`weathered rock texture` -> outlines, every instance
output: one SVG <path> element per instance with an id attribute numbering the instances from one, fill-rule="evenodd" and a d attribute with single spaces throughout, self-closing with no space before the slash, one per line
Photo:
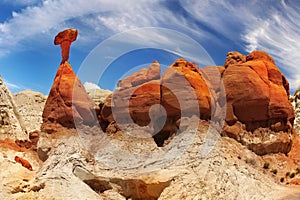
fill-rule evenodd
<path id="1" fill-rule="evenodd" d="M 28 160 L 25 159 L 18 156 L 15 156 L 14 160 L 18 163 L 19 163 L 24 167 L 31 171 L 33 170 L 31 165 Z"/>
<path id="2" fill-rule="evenodd" d="M 222 76 L 226 92 L 227 105 L 226 122 L 227 124 L 224 129 L 223 134 L 232 137 L 241 142 L 254 151 L 259 154 L 274 153 L 279 152 L 288 153 L 292 143 L 290 135 L 294 118 L 294 113 L 293 108 L 289 100 L 289 84 L 285 77 L 279 70 L 270 56 L 266 53 L 262 51 L 255 51 L 244 58 L 241 54 L 233 52 L 229 53 L 226 59 L 225 68 Z M 259 128 L 268 128 L 268 131 L 260 131 Z M 282 145 L 280 149 L 277 148 L 278 145 Z"/>
<path id="3" fill-rule="evenodd" d="M 94 101 L 95 105 L 95 106 L 99 107 L 99 105 L 104 103 L 108 96 L 112 94 L 113 93 L 109 90 L 105 90 L 100 88 L 101 87 L 90 88 L 88 87 L 88 83 L 84 83 L 83 85 L 84 85 L 86 91 L 90 98 Z"/>
<path id="4" fill-rule="evenodd" d="M 57 34 L 54 40 L 54 44 L 56 45 L 60 45 L 62 52 L 62 59 L 61 63 L 63 63 L 69 59 L 69 55 L 71 43 L 75 41 L 77 37 L 78 33 L 79 32 L 75 29 L 67 29 Z"/>
<path id="5" fill-rule="evenodd" d="M 97 122 L 97 120 L 94 109 L 94 102 L 90 99 L 85 90 L 81 82 L 77 77 L 72 69 L 71 65 L 67 62 L 60 65 L 53 83 L 52 87 L 47 99 L 43 113 L 43 123 L 41 127 L 41 131 L 51 132 L 56 131 L 57 126 L 61 126 L 70 128 L 74 128 L 78 125 L 84 124 L 85 125 L 92 125 Z"/>
<path id="6" fill-rule="evenodd" d="M 153 136 L 158 146 L 162 146 L 167 139 L 173 134 L 177 132 L 180 123 L 179 119 L 182 117 L 190 117 L 195 114 L 200 118 L 205 119 L 209 119 L 211 115 L 211 101 L 210 92 L 206 83 L 199 70 L 198 66 L 181 58 L 174 62 L 164 73 L 160 78 L 160 66 L 156 61 L 146 69 L 143 69 L 119 82 L 117 90 L 106 100 L 101 109 L 101 114 L 100 118 L 108 124 L 116 122 L 120 124 L 124 124 L 132 122 L 140 126 L 148 126 L 152 120 L 154 126 L 151 127 L 156 134 Z M 157 127 L 154 125 L 160 124 L 160 121 L 164 122 L 163 116 L 165 116 L 166 123 Z M 152 109 L 154 105 L 160 105 L 164 107 L 164 111 L 159 107 Z"/>
<path id="7" fill-rule="evenodd" d="M 201 154 L 208 128 L 206 121 L 196 130 L 188 130 L 182 134 L 189 134 L 193 133 L 195 137 L 192 143 L 188 141 L 176 140 L 170 147 L 163 150 L 157 147 L 152 140 L 142 140 L 122 133 L 120 138 L 113 135 L 107 137 L 108 143 L 99 142 L 100 140 L 91 139 L 89 145 L 96 146 L 99 153 L 90 154 L 83 145 L 87 145 L 78 138 L 78 134 L 75 130 L 62 129 L 55 134 L 42 134 L 39 144 L 42 149 L 50 149 L 49 156 L 37 174 L 37 179 L 28 186 L 25 191 L 14 194 L 14 196 L 25 197 L 30 195 L 37 196 L 50 196 L 54 198 L 80 199 L 84 198 L 93 199 L 105 199 L 124 200 L 130 198 L 135 200 L 140 199 L 230 199 L 283 199 L 293 190 L 276 184 L 271 176 L 261 171 L 264 163 L 261 157 L 248 150 L 234 140 L 225 137 L 219 138 L 210 138 L 218 141 L 210 153 L 205 157 L 200 158 L 199 153 Z M 183 151 L 183 154 L 175 154 L 176 159 L 171 159 L 177 150 Z M 157 152 L 165 156 L 156 156 Z M 109 148 L 111 143 L 114 148 Z M 136 162 L 134 166 L 131 162 Z"/>
<path id="8" fill-rule="evenodd" d="M 25 130 L 26 130 L 21 117 L 19 113 L 15 102 L 11 93 L 7 87 L 5 85 L 1 77 L 0 78 L 0 139 L 6 138 L 17 139 L 28 139 L 28 135 Z"/>
<path id="9" fill-rule="evenodd" d="M 42 115 L 45 104 L 47 97 L 39 92 L 35 92 L 30 90 L 24 90 L 26 91 L 19 92 L 14 94 L 13 97 L 16 104 L 17 109 L 20 115 L 23 120 L 25 126 L 28 133 L 35 131 L 40 129 L 42 122 Z"/>
<path id="10" fill-rule="evenodd" d="M 234 138 L 258 154 L 277 153 L 277 152 L 288 153 L 292 143 L 291 137 L 294 114 L 293 108 L 289 100 L 289 83 L 268 54 L 262 51 L 255 51 L 247 56 L 234 52 L 228 53 L 224 66 L 212 66 L 199 69 L 197 65 L 180 58 L 166 69 L 161 78 L 159 74 L 159 66 L 157 62 L 153 63 L 148 69 L 144 69 L 130 76 L 119 82 L 119 88 L 106 100 L 101 108 L 100 120 L 105 131 L 104 121 L 107 125 L 112 123 L 123 124 L 133 122 L 140 126 L 146 126 L 154 122 L 154 138 L 159 146 L 163 146 L 165 140 L 178 131 L 180 124 L 180 118 L 195 115 L 202 119 L 218 121 L 222 121 L 222 113 L 226 110 L 225 126 L 221 134 Z M 166 114 L 166 122 L 162 128 L 155 128 L 155 124 L 163 121 L 162 114 Z M 160 108 L 150 111 L 155 104 L 159 104 L 165 108 L 165 113 Z M 215 77 L 217 71 L 220 75 L 219 79 Z M 154 74 L 152 78 L 148 78 L 147 74 Z"/>
<path id="11" fill-rule="evenodd" d="M 290 100 L 293 106 L 295 113 L 295 115 L 294 128 L 297 133 L 300 134 L 300 88 L 299 88 L 295 91 L 294 95 L 290 96 Z"/>
<path id="12" fill-rule="evenodd" d="M 224 83 L 227 96 L 227 104 L 228 106 L 226 120 L 229 124 L 234 123 L 237 119 L 245 124 L 247 129 L 252 131 L 259 127 L 269 127 L 279 130 L 286 131 L 292 127 L 288 126 L 293 123 L 294 117 L 293 109 L 289 101 L 289 86 L 288 82 L 276 66 L 272 58 L 267 53 L 260 51 L 254 51 L 246 57 L 246 62 L 238 64 L 232 64 L 228 65 L 223 74 Z M 275 127 L 271 127 L 277 123 L 281 124 Z"/>
<path id="13" fill-rule="evenodd" d="M 277 152 L 286 152 L 290 143 L 290 135 L 292 116 L 285 98 L 288 94 L 288 87 L 285 81 L 280 82 L 278 72 L 267 55 L 262 52 L 254 52 L 243 64 L 244 57 L 233 53 L 226 61 L 227 67 L 216 67 L 222 76 L 225 88 L 230 91 L 224 99 L 218 80 L 212 79 L 212 66 L 199 71 L 197 66 L 182 59 L 177 60 L 161 77 L 149 78 L 142 77 L 135 81 L 134 74 L 128 84 L 120 82 L 119 88 L 100 107 L 100 118 L 110 124 L 104 126 L 115 134 L 104 134 L 95 126 L 85 126 L 81 129 L 74 129 L 74 120 L 79 123 L 93 124 L 96 120 L 93 111 L 94 102 L 90 100 L 68 62 L 64 62 L 59 68 L 43 112 L 43 123 L 37 150 L 39 158 L 44 161 L 40 168 L 38 160 L 29 152 L 21 152 L 21 148 L 10 140 L 0 141 L 0 168 L 9 170 L 0 170 L 0 192 L 2 199 L 103 199 L 119 200 L 158 199 L 162 200 L 179 199 L 288 199 L 299 196 L 299 192 L 275 183 L 280 178 L 270 175 L 268 170 L 262 171 L 265 160 L 235 141 L 237 140 L 258 154 Z M 167 114 L 167 122 L 160 133 L 162 138 L 146 138 L 136 137 L 141 132 L 134 128 L 128 134 L 119 129 L 112 112 L 114 108 L 120 117 L 117 121 L 126 125 L 128 116 L 141 126 L 151 123 L 150 120 L 160 120 L 161 107 L 149 113 L 151 105 L 162 104 Z M 269 121 L 265 124 L 265 118 L 254 118 L 250 109 L 256 109 L 255 99 L 265 100 L 258 95 L 264 94 L 266 88 L 269 92 L 269 103 L 266 108 Z M 227 108 L 230 112 L 225 117 L 226 123 L 223 134 L 233 138 L 221 137 L 209 121 L 215 114 L 219 115 L 218 106 Z M 250 70 L 261 68 L 267 70 L 266 76 L 261 76 L 267 86 L 258 87 L 254 81 L 260 81 Z M 175 132 L 179 124 L 187 123 L 185 128 L 163 147 L 158 147 L 166 140 L 165 134 Z M 29 162 L 33 171 L 28 170 L 14 160 L 16 156 L 23 158 Z M 249 117 L 238 111 L 243 104 L 235 98 L 246 102 L 249 110 L 245 110 Z M 157 68 L 149 68 L 138 74 L 157 74 Z M 183 98 L 187 112 L 182 114 L 177 111 L 184 109 L 178 103 Z M 248 87 L 257 87 L 260 92 L 249 94 L 252 90 Z M 277 167 L 282 170 L 281 174 L 287 172 L 283 163 Z M 279 90 L 273 93 L 284 96 L 279 97 L 271 95 L 274 88 Z M 192 96 L 187 92 L 191 87 L 195 90 Z M 298 159 L 299 152 L 294 149 L 293 154 Z M 128 114 L 126 115 L 125 99 L 129 102 L 127 106 Z M 245 69 L 243 74 L 234 67 Z M 195 100 L 198 110 L 192 109 Z M 182 84 L 181 80 L 186 80 L 189 85 Z M 34 140 L 38 137 L 38 133 L 32 135 Z M 293 144 L 294 148 L 298 146 L 299 142 Z M 283 101 L 282 108 L 278 101 Z M 204 113 L 199 116 L 194 116 L 198 113 Z M 280 112 L 274 112 L 276 107 Z"/>
<path id="14" fill-rule="evenodd" d="M 140 71 L 123 79 L 118 82 L 118 90 L 122 90 L 140 85 L 141 85 L 146 82 L 153 80 L 157 80 L 160 79 L 160 66 L 158 62 L 156 61 L 154 61 L 148 68 L 140 70 Z"/>
<path id="15" fill-rule="evenodd" d="M 28 199 L 26 198 L 17 197 L 22 193 L 26 193 L 24 192 L 29 191 L 29 187 L 34 179 L 37 170 L 41 164 L 35 152 L 28 151 L 18 146 L 13 140 L 9 139 L 0 140 L 0 166 L 2 170 L 0 172 L 0 180 L 1 178 L 0 187 L 0 191 L 1 199 L 5 200 L 16 199 Z"/>

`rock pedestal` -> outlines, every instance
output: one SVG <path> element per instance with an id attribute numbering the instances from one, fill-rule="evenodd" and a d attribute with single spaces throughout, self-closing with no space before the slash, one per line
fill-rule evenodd
<path id="1" fill-rule="evenodd" d="M 84 124 L 85 125 L 94 125 L 97 121 L 96 115 L 94 109 L 94 102 L 90 99 L 83 86 L 81 82 L 75 74 L 71 66 L 68 62 L 64 62 L 59 68 L 55 77 L 54 82 L 51 89 L 47 100 L 45 106 L 43 113 L 43 123 L 40 130 L 50 133 L 56 130 L 58 126 L 61 126 L 69 128 L 74 128 L 78 125 Z"/>

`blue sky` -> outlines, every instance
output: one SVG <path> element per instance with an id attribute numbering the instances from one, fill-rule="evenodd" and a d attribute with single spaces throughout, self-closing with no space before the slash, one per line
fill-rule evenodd
<path id="1" fill-rule="evenodd" d="M 77 41 L 73 43 L 71 49 L 70 62 L 75 72 L 79 72 L 83 64 L 94 48 L 122 33 L 147 27 L 163 28 L 176 31 L 189 37 L 201 45 L 213 60 L 216 65 L 223 65 L 228 51 L 237 51 L 246 54 L 256 49 L 264 50 L 273 56 L 277 65 L 289 80 L 292 91 L 300 85 L 300 1 L 295 0 L 285 1 L 266 0 L 250 1 L 242 0 L 238 1 L 186 0 L 128 0 L 124 1 L 110 0 L 14 0 L 1 0 L 0 5 L 0 74 L 13 93 L 26 89 L 38 91 L 48 94 L 61 59 L 59 47 L 53 44 L 54 37 L 59 32 L 67 28 L 76 28 L 80 32 Z M 154 60 L 158 60 L 163 66 L 168 66 L 178 57 L 185 54 L 180 47 L 173 52 L 170 45 L 168 51 L 153 48 L 137 49 L 125 53 L 114 59 L 110 66 L 96 83 L 105 89 L 113 89 L 118 79 L 135 70 L 150 63 Z M 122 49 L 124 45 L 130 46 L 138 41 L 149 43 L 153 41 L 171 41 L 180 46 L 185 46 L 184 42 L 176 37 L 156 34 L 146 34 L 138 34 L 138 39 L 132 38 L 120 43 L 114 43 L 114 49 Z M 100 61 L 105 59 L 98 55 L 99 62 L 98 68 L 93 68 L 90 72 L 103 68 Z M 86 81 L 94 82 L 96 81 L 83 76 L 79 73 L 79 77 Z"/>

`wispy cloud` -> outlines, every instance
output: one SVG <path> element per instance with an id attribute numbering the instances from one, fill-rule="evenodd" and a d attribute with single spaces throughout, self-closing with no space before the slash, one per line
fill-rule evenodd
<path id="1" fill-rule="evenodd" d="M 276 62 L 289 80 L 292 90 L 300 86 L 300 72 L 299 68 L 300 58 L 299 54 L 300 48 L 300 2 L 296 1 L 250 1 L 246 3 L 237 1 L 213 1 L 205 0 L 201 1 L 193 0 L 182 0 L 181 3 L 182 7 L 192 15 L 196 19 L 200 21 L 214 31 L 230 40 L 234 43 L 238 43 L 242 46 L 246 52 L 250 52 L 256 49 L 261 49 L 266 51 L 273 56 Z"/>
<path id="2" fill-rule="evenodd" d="M 149 5 L 153 4 L 157 1 L 151 1 L 151 3 L 142 4 L 147 1 L 143 0 L 139 1 L 135 0 L 130 0 L 123 4 L 118 1 L 98 0 L 94 0 L 88 3 L 84 0 L 75 0 L 71 1 L 57 0 L 51 1 L 44 1 L 40 4 L 35 6 L 29 6 L 19 12 L 13 12 L 12 18 L 5 22 L 0 24 L 0 32 L 1 36 L 0 41 L 0 49 L 4 50 L 17 45 L 20 41 L 32 38 L 44 34 L 54 34 L 63 27 L 76 25 L 80 26 L 77 21 L 89 22 L 86 24 L 81 24 L 82 31 L 88 33 L 93 29 L 93 34 L 101 35 L 104 30 L 97 32 L 94 31 L 98 27 L 105 27 L 117 31 L 122 31 L 143 24 L 148 25 L 150 24 L 149 20 L 144 17 L 142 13 L 144 10 L 138 5 L 146 5 L 145 8 Z M 95 20 L 86 20 L 94 14 Z M 89 36 L 91 34 L 81 34 Z M 112 14 L 112 10 L 115 14 Z"/>
<path id="3" fill-rule="evenodd" d="M 271 54 L 275 59 L 277 63 L 286 74 L 289 79 L 291 83 L 291 87 L 293 90 L 300 86 L 300 72 L 299 68 L 300 58 L 299 51 L 300 53 L 300 7 L 289 5 L 285 3 L 286 2 L 281 0 L 280 9 L 270 15 L 268 19 L 256 25 L 256 27 L 248 27 L 244 36 L 243 40 L 247 42 L 246 47 L 247 51 L 251 51 L 255 49 L 263 49 Z"/>
<path id="4" fill-rule="evenodd" d="M 47 0 L 43 1 L 33 0 L 15 1 L 16 4 L 23 5 L 24 9 L 13 13 L 10 19 L 0 24 L 0 56 L 4 56 L 10 52 L 27 45 L 46 45 L 46 41 L 38 38 L 47 38 L 52 40 L 54 35 L 63 28 L 70 27 L 76 27 L 80 33 L 78 42 L 74 48 L 88 45 L 92 47 L 114 34 L 141 27 L 161 27 L 172 28 L 184 33 L 191 34 L 199 41 L 215 40 L 222 42 L 221 36 L 238 45 L 246 51 L 249 52 L 255 49 L 261 49 L 266 51 L 274 57 L 276 62 L 286 74 L 291 83 L 291 87 L 295 88 L 300 85 L 300 70 L 298 70 L 300 42 L 300 1 L 264 1 L 256 0 L 247 2 L 241 1 L 180 0 L 173 2 L 180 7 L 168 6 L 164 0 L 129 0 L 125 3 L 115 0 L 92 0 L 88 2 L 84 0 L 67 1 L 63 0 Z M 135 39 L 145 39 L 142 34 Z M 151 37 L 146 39 L 151 43 Z M 4 0 L 8 3 L 13 1 Z"/>
<path id="5" fill-rule="evenodd" d="M 24 87 L 21 86 L 10 82 L 5 79 L 3 79 L 4 84 L 11 90 L 21 89 Z"/>
<path id="6" fill-rule="evenodd" d="M 115 0 L 93 0 L 88 3 L 84 0 L 75 0 L 71 1 L 57 0 L 47 0 L 33 6 L 29 6 L 18 12 L 13 12 L 11 19 L 0 24 L 0 55 L 8 52 L 17 46 L 24 41 L 28 43 L 34 39 L 33 45 L 37 45 L 37 38 L 46 36 L 50 38 L 63 28 L 70 27 L 76 27 L 80 31 L 78 46 L 92 43 L 99 42 L 115 33 L 121 32 L 140 27 L 164 27 L 173 28 L 194 34 L 198 37 L 204 38 L 208 38 L 208 33 L 204 31 L 197 31 L 193 25 L 189 23 L 186 19 L 164 5 L 164 1 L 160 0 L 154 0 L 150 1 L 144 0 L 129 0 L 125 3 Z M 28 0 L 28 3 L 36 2 L 33 0 Z M 43 39 L 38 43 L 43 43 Z"/>

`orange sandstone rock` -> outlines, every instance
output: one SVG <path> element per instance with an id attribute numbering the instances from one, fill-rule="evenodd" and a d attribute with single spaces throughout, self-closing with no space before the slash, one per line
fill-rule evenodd
<path id="1" fill-rule="evenodd" d="M 90 99 L 83 86 L 81 82 L 75 74 L 71 66 L 68 62 L 63 62 L 60 66 L 58 70 L 51 89 L 47 99 L 43 113 L 43 123 L 40 130 L 50 133 L 56 130 L 57 126 L 61 125 L 68 128 L 75 128 L 76 124 L 92 125 L 97 122 L 97 118 L 95 114 L 94 107 L 94 102 Z"/>
<path id="2" fill-rule="evenodd" d="M 125 124 L 132 121 L 139 126 L 147 126 L 152 120 L 155 136 L 153 136 L 158 146 L 162 146 L 165 140 L 178 130 L 179 124 L 178 120 L 182 117 L 190 117 L 195 114 L 200 118 L 205 119 L 209 119 L 211 115 L 211 98 L 209 89 L 196 64 L 187 61 L 183 59 L 179 59 L 172 64 L 164 73 L 160 79 L 159 63 L 155 62 L 147 68 L 133 74 L 120 81 L 118 85 L 119 87 L 101 106 L 101 121 L 105 121 L 109 123 L 115 122 Z M 158 107 L 151 109 L 156 104 L 163 106 L 166 112 L 164 112 Z M 161 125 L 162 119 L 166 116 L 166 123 Z"/>
<path id="3" fill-rule="evenodd" d="M 154 61 L 149 67 L 141 70 L 125 78 L 118 83 L 119 90 L 121 90 L 136 86 L 140 85 L 144 83 L 152 80 L 156 80 L 160 79 L 160 66 L 158 62 L 156 61 Z"/>
<path id="4" fill-rule="evenodd" d="M 61 63 L 63 63 L 69 59 L 69 55 L 70 47 L 71 43 L 75 41 L 77 37 L 78 33 L 79 32 L 75 29 L 67 29 L 57 34 L 55 38 L 54 43 L 56 45 L 60 45 L 60 46 L 62 50 L 62 59 Z"/>
<path id="5" fill-rule="evenodd" d="M 26 160 L 17 156 L 15 156 L 15 161 L 19 163 L 24 167 L 30 170 L 31 172 L 33 170 L 31 164 Z"/>
<path id="6" fill-rule="evenodd" d="M 262 155 L 270 153 L 276 153 L 280 152 L 286 154 L 290 151 L 292 143 L 291 137 L 294 114 L 293 108 L 289 100 L 289 85 L 286 79 L 275 64 L 271 56 L 262 51 L 254 51 L 245 58 L 241 55 L 235 56 L 238 62 L 232 60 L 232 55 L 230 52 L 226 59 L 225 67 L 222 77 L 226 93 L 226 123 L 224 128 L 222 134 L 233 138 L 239 141 L 257 154 Z M 245 126 L 236 126 L 241 122 Z"/>
<path id="7" fill-rule="evenodd" d="M 199 118 L 205 119 L 209 119 L 211 115 L 211 97 L 209 89 L 205 80 L 202 76 L 200 72 L 197 64 L 189 62 L 182 58 L 180 58 L 171 65 L 164 73 L 161 80 L 163 86 L 162 89 L 162 104 L 166 107 L 170 109 L 174 109 L 175 112 L 180 112 L 183 110 L 189 116 L 200 113 Z M 195 107 L 195 103 L 199 104 Z M 199 107 L 199 110 L 195 109 L 195 108 Z M 174 98 L 176 95 L 176 99 Z M 173 93 L 176 92 L 176 94 Z M 181 105 L 178 104 L 181 103 Z"/>
<path id="8" fill-rule="evenodd" d="M 246 126 L 247 130 L 253 131 L 257 128 L 262 127 L 268 127 L 272 128 L 276 123 L 282 123 L 282 127 L 276 125 L 278 131 L 287 131 L 290 125 L 293 124 L 294 116 L 294 112 L 291 104 L 289 101 L 289 89 L 288 82 L 284 76 L 279 70 L 270 56 L 266 53 L 262 51 L 254 51 L 246 57 L 246 62 L 237 64 L 228 65 L 223 74 L 224 85 L 226 90 L 227 104 L 227 112 L 226 121 L 229 125 L 233 125 L 237 120 L 247 125 Z"/>

